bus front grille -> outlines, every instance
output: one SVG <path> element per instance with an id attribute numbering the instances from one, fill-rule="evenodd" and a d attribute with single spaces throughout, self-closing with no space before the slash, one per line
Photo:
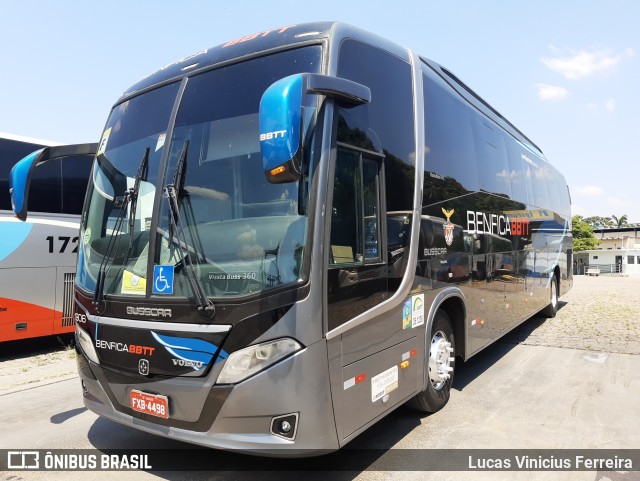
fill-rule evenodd
<path id="1" fill-rule="evenodd" d="M 74 325 L 73 310 L 73 299 L 74 289 L 75 273 L 64 273 L 63 300 L 63 308 L 62 325 L 63 327 L 70 326 Z"/>

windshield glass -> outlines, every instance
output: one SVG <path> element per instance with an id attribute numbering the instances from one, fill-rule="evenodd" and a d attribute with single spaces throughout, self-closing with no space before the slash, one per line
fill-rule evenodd
<path id="1" fill-rule="evenodd" d="M 105 130 L 105 136 L 110 130 L 104 151 L 95 164 L 83 225 L 83 245 L 79 256 L 78 285 L 92 291 L 111 236 L 116 235 L 115 248 L 108 254 L 104 294 L 195 296 L 188 277 L 186 253 L 190 254 L 195 273 L 206 295 L 213 298 L 246 296 L 304 279 L 302 268 L 307 226 L 308 170 L 299 182 L 272 185 L 265 179 L 259 145 L 258 112 L 261 95 L 276 80 L 295 73 L 320 71 L 321 47 L 311 46 L 230 65 L 189 78 L 180 102 L 174 126 L 168 126 L 179 85 L 174 84 L 143 94 L 115 108 Z M 121 227 L 113 231 L 122 208 L 118 198 L 135 184 L 135 178 L 147 147 L 150 148 L 148 174 L 141 179 L 135 214 L 133 236 L 129 231 L 130 206 L 126 207 Z M 177 229 L 185 234 L 177 236 L 165 193 L 156 196 L 156 191 L 174 183 L 179 211 Z M 163 149 L 169 149 L 166 173 L 157 175 Z M 151 218 L 158 209 L 157 230 L 151 235 Z M 155 243 L 155 258 L 149 259 L 149 242 Z M 179 158 L 183 157 L 181 175 L 176 175 Z M 156 277 L 159 283 L 147 282 L 148 275 Z"/>
<path id="2" fill-rule="evenodd" d="M 78 254 L 78 270 L 76 281 L 80 287 L 91 291 L 95 289 L 100 265 L 105 261 L 105 275 L 104 292 L 138 295 L 144 295 L 149 245 L 149 232 L 156 189 L 154 183 L 157 179 L 161 155 L 170 115 L 179 86 L 175 83 L 134 98 L 116 106 L 111 113 L 98 148 L 98 153 L 90 179 L 82 225 L 82 240 Z M 140 180 L 134 212 L 136 217 L 130 219 L 132 202 L 126 202 L 126 192 L 134 187 L 136 177 L 147 148 L 149 148 L 148 169 Z M 124 216 L 118 228 L 116 224 L 120 215 Z M 107 248 L 111 240 L 113 245 L 110 254 Z"/>

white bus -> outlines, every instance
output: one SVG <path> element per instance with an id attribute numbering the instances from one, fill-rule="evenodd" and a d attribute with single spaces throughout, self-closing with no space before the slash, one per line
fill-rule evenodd
<path id="1" fill-rule="evenodd" d="M 31 213 L 27 222 L 21 222 L 13 216 L 9 192 L 9 173 L 14 164 L 30 153 L 35 156 L 35 152 L 69 150 L 53 143 L 4 133 L 0 134 L 0 342 L 28 338 L 58 334 L 73 333 L 75 328 L 73 317 L 73 285 L 78 244 L 80 219 L 90 167 L 90 156 L 84 155 L 66 159 L 56 158 L 38 167 L 33 173 L 29 206 Z"/>

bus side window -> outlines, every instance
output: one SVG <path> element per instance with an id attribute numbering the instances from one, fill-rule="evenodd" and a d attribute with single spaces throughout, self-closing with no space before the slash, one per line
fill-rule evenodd
<path id="1" fill-rule="evenodd" d="M 335 266 L 345 264 L 362 265 L 381 261 L 380 212 L 379 183 L 379 165 L 377 161 L 364 158 L 358 153 L 339 149 L 336 164 L 332 212 L 330 264 Z"/>
<path id="2" fill-rule="evenodd" d="M 39 165 L 37 169 L 34 169 L 31 184 L 28 210 L 34 212 L 62 213 L 62 181 L 61 160 L 55 159 Z"/>
<path id="3" fill-rule="evenodd" d="M 489 120 L 481 118 L 480 114 L 474 113 L 472 116 L 472 127 L 475 145 L 479 183 L 479 187 L 484 191 L 512 198 L 511 179 L 511 171 L 508 162 L 503 137 L 498 130 L 498 127 Z"/>
<path id="4" fill-rule="evenodd" d="M 84 201 L 93 158 L 88 154 L 83 156 L 74 156 L 63 159 L 62 164 L 62 212 L 66 214 L 72 214 L 77 215 L 81 214 Z"/>
<path id="5" fill-rule="evenodd" d="M 364 256 L 367 264 L 381 263 L 388 260 L 397 266 L 392 277 L 402 278 L 405 265 L 399 261 L 403 255 L 397 237 L 388 238 L 386 215 L 413 211 L 413 200 L 415 169 L 414 165 L 415 147 L 411 65 L 408 61 L 377 47 L 352 39 L 341 42 L 338 65 L 338 76 L 364 84 L 371 89 L 372 99 L 370 103 L 348 108 L 340 106 L 338 110 L 337 143 L 353 146 L 369 153 L 363 161 L 363 207 L 365 220 L 364 231 Z M 390 256 L 385 252 L 387 248 L 393 249 L 394 254 Z M 389 286 L 390 291 L 396 290 L 397 284 Z M 338 204 L 334 204 L 334 208 L 339 208 Z"/>

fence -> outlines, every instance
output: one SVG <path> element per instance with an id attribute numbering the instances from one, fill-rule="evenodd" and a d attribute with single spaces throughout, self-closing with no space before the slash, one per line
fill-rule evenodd
<path id="1" fill-rule="evenodd" d="M 624 272 L 623 265 L 615 263 L 613 264 L 593 264 L 579 265 L 574 268 L 574 275 L 587 275 L 612 274 L 621 274 Z"/>

